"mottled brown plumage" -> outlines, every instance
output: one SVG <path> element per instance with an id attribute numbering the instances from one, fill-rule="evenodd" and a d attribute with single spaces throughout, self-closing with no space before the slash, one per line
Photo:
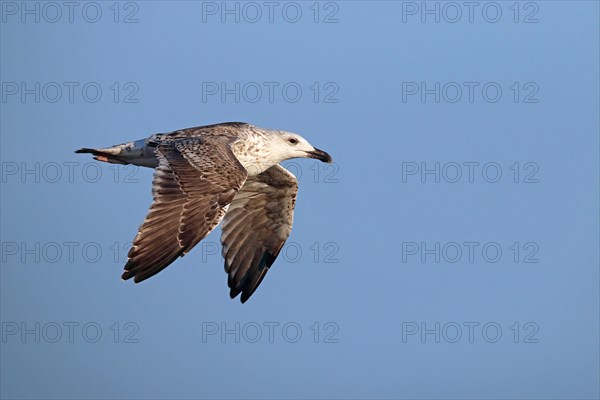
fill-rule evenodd
<path id="1" fill-rule="evenodd" d="M 77 153 L 92 153 L 98 160 L 112 163 L 131 164 L 155 168 L 153 183 L 153 203 L 133 242 L 122 278 L 140 282 L 151 277 L 188 252 L 223 220 L 222 245 L 231 298 L 240 295 L 244 303 L 254 292 L 277 257 L 292 229 L 295 201 L 298 187 L 296 178 L 277 163 L 290 158 L 301 157 L 315 158 L 331 163 L 331 157 L 323 151 L 316 149 L 300 136 L 289 132 L 267 130 L 243 123 L 227 123 L 180 130 L 165 134 L 155 134 L 148 138 L 103 149 L 80 148 Z"/>
<path id="2" fill-rule="evenodd" d="M 275 260 L 288 237 L 292 227 L 295 201 L 298 187 L 296 178 L 283 167 L 276 165 L 264 172 L 248 179 L 230 205 L 223 221 L 221 241 L 223 247 L 222 252 L 225 262 L 225 270 L 228 274 L 228 283 L 232 299 L 242 292 L 241 302 L 245 302 L 252 295 Z"/>

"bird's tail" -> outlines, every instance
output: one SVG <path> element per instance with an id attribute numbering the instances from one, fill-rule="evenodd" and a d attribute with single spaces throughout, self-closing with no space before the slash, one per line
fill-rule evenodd
<path id="1" fill-rule="evenodd" d="M 147 146 L 145 139 L 135 141 L 121 144 L 106 148 L 82 148 L 74 152 L 77 153 L 89 153 L 93 155 L 95 160 L 116 164 L 130 164 L 148 167 L 156 167 L 158 164 L 153 148 Z"/>
<path id="2" fill-rule="evenodd" d="M 95 159 L 99 161 L 117 164 L 130 164 L 122 158 L 108 152 L 107 151 L 108 149 L 81 148 L 81 149 L 75 151 L 75 153 L 91 153 Z"/>

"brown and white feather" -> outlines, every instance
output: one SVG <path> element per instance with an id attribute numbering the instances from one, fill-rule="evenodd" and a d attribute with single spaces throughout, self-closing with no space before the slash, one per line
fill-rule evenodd
<path id="1" fill-rule="evenodd" d="M 279 254 L 291 231 L 298 185 L 295 176 L 280 165 L 275 165 L 258 175 L 249 177 L 231 203 L 223 220 L 221 241 L 231 298 L 241 293 L 241 301 L 244 302 L 252 295 Z"/>
<path id="2" fill-rule="evenodd" d="M 140 282 L 158 273 L 169 265 L 177 258 L 184 255 L 217 226 L 225 214 L 227 207 L 246 180 L 247 174 L 231 151 L 229 138 L 220 136 L 173 140 L 157 146 L 155 152 L 158 162 L 153 181 L 153 202 L 146 218 L 134 240 L 122 278 L 128 279 L 133 277 L 135 282 Z"/>

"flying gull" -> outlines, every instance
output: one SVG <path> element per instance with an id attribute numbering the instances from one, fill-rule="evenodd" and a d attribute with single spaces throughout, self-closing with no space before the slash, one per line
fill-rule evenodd
<path id="1" fill-rule="evenodd" d="M 260 128 L 246 123 L 233 122 L 185 129 L 151 136 L 147 138 L 106 148 L 81 148 L 75 153 L 91 153 L 97 161 L 120 164 L 131 164 L 155 169 L 152 188 L 153 200 L 148 213 L 133 242 L 122 278 L 126 280 L 132 278 L 137 283 L 153 276 L 187 253 L 223 220 L 221 240 L 231 299 L 241 294 L 241 302 L 245 303 L 254 292 L 277 257 L 291 231 L 296 196 L 298 187 L 296 177 L 278 163 L 293 158 L 314 158 L 331 164 L 332 159 L 327 153 L 312 146 L 306 139 L 295 133 Z"/>

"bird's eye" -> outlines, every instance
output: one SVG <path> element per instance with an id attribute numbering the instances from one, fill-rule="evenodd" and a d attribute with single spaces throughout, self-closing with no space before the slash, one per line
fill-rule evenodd
<path id="1" fill-rule="evenodd" d="M 294 145 L 298 143 L 298 140 L 295 138 L 290 138 L 289 141 L 289 143 L 294 144 Z"/>

